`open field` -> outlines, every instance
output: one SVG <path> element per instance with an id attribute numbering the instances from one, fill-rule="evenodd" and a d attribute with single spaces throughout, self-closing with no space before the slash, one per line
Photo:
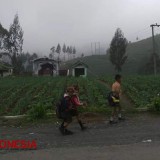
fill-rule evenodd
<path id="1" fill-rule="evenodd" d="M 106 99 L 106 93 L 109 92 L 109 88 L 108 90 L 101 84 L 100 84 L 95 80 L 79 78 L 62 78 L 58 77 L 54 78 L 48 77 L 10 77 L 6 78 L 0 79 L 0 114 L 3 115 L 9 115 L 26 114 L 30 112 L 35 111 L 34 108 L 38 108 L 36 107 L 42 108 L 47 112 L 54 112 L 54 107 L 63 94 L 66 87 L 75 84 L 79 84 L 80 88 L 80 98 L 82 101 L 86 101 L 88 105 L 87 110 L 88 111 L 92 111 L 96 112 L 100 111 L 105 110 L 107 109 L 106 104 L 107 106 Z"/>
<path id="2" fill-rule="evenodd" d="M 107 94 L 110 90 L 110 86 L 114 80 L 113 78 L 109 77 L 105 77 L 101 78 L 108 86 L 108 87 L 102 83 L 101 83 L 95 79 L 88 78 L 84 78 L 58 77 L 53 78 L 49 77 L 9 77 L 0 79 L 0 115 L 9 115 L 26 114 L 30 113 L 37 112 L 36 108 L 41 108 L 41 110 L 45 110 L 45 113 L 54 112 L 54 107 L 64 92 L 66 87 L 77 83 L 80 87 L 80 99 L 87 102 L 88 106 L 86 111 L 91 112 L 99 112 L 101 113 L 106 112 L 110 109 L 107 103 Z M 123 94 L 127 95 L 128 98 L 133 104 L 136 108 L 150 107 L 154 107 L 156 101 L 159 106 L 159 97 L 158 95 L 160 92 L 159 88 L 160 84 L 160 76 L 155 77 L 153 76 L 129 76 L 127 77 L 123 77 L 123 81 L 122 86 Z M 82 111 L 83 113 L 83 109 L 79 109 Z"/>

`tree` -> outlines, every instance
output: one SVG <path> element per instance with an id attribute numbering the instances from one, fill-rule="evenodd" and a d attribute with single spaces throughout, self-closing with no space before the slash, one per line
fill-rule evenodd
<path id="1" fill-rule="evenodd" d="M 50 49 L 51 51 L 50 55 L 49 53 L 49 58 L 54 59 L 55 47 L 54 46 Z"/>
<path id="2" fill-rule="evenodd" d="M 27 53 L 23 53 L 17 56 L 18 61 L 17 66 L 23 66 L 18 68 L 20 74 L 21 73 L 25 73 L 23 72 L 27 73 L 31 73 L 33 70 L 33 65 L 32 67 L 33 63 L 33 60 L 37 59 L 38 57 L 36 53 L 30 54 L 28 51 Z"/>
<path id="3" fill-rule="evenodd" d="M 73 51 L 73 56 L 75 59 L 76 50 L 74 46 Z"/>
<path id="4" fill-rule="evenodd" d="M 37 53 L 29 54 L 28 53 L 26 54 L 27 58 L 27 62 L 26 62 L 27 64 L 26 68 L 26 72 L 32 72 L 33 70 L 33 65 L 32 67 L 33 63 L 33 60 L 37 59 L 38 57 Z"/>
<path id="5" fill-rule="evenodd" d="M 82 53 L 81 56 L 82 59 L 84 57 L 84 53 Z"/>
<path id="6" fill-rule="evenodd" d="M 110 55 L 110 59 L 111 63 L 115 66 L 115 70 L 119 72 L 122 71 L 122 67 L 125 62 L 126 62 L 127 58 L 126 52 L 127 44 L 128 44 L 127 40 L 124 36 L 123 33 L 119 27 L 116 31 L 114 36 L 111 42 L 109 51 Z"/>
<path id="7" fill-rule="evenodd" d="M 65 54 L 67 50 L 65 43 L 63 46 L 63 50 L 62 48 L 64 55 L 64 62 L 65 60 Z"/>
<path id="8" fill-rule="evenodd" d="M 68 60 L 69 60 L 70 48 L 68 45 L 66 52 L 68 55 Z"/>
<path id="9" fill-rule="evenodd" d="M 6 51 L 5 50 L 5 43 L 9 34 L 10 33 L 6 30 L 8 29 L 3 28 L 3 27 L 0 23 L 0 52 Z"/>
<path id="10" fill-rule="evenodd" d="M 57 55 L 58 53 L 58 59 L 59 61 L 59 57 L 61 52 L 61 48 L 60 44 L 58 44 L 56 50 Z"/>
<path id="11" fill-rule="evenodd" d="M 72 56 L 73 50 L 72 46 L 71 45 L 69 48 L 69 54 L 72 58 L 71 54 Z"/>
<path id="12" fill-rule="evenodd" d="M 20 58 L 17 57 L 21 54 L 22 54 L 23 40 L 23 31 L 20 25 L 19 21 L 18 14 L 16 14 L 13 21 L 13 25 L 12 23 L 9 30 L 8 37 L 6 38 L 5 45 L 5 49 L 8 51 L 2 54 L 5 55 L 7 55 L 11 60 L 12 66 L 13 64 L 14 70 L 13 68 L 14 73 L 18 73 L 19 71 L 20 64 L 19 66 L 20 63 L 21 65 Z"/>

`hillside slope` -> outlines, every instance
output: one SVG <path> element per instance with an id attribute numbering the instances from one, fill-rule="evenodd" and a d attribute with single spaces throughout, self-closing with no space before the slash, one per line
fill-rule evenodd
<path id="1" fill-rule="evenodd" d="M 122 74 L 131 74 L 144 73 L 144 67 L 149 60 L 150 57 L 152 53 L 152 38 L 148 38 L 137 42 L 131 43 L 128 44 L 127 51 L 128 58 L 125 64 L 122 69 Z M 91 56 L 87 56 L 81 59 L 84 62 L 89 66 L 89 73 L 93 75 L 110 75 L 115 74 L 114 66 L 111 63 L 109 59 L 109 55 L 93 55 Z M 158 36 L 155 36 L 156 46 L 156 53 L 160 55 L 158 47 L 159 49 L 160 45 L 160 35 L 156 35 Z M 79 60 L 79 58 L 76 59 L 68 62 L 68 64 L 71 64 L 78 60 Z"/>

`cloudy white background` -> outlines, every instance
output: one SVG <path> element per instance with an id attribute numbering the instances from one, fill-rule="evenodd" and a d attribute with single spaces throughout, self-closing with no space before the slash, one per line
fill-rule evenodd
<path id="1" fill-rule="evenodd" d="M 19 17 L 20 23 L 24 31 L 24 51 L 43 53 L 48 54 L 52 46 L 56 46 L 59 42 L 62 46 L 64 42 L 68 45 L 75 45 L 79 52 L 89 52 L 90 46 L 91 42 L 100 42 L 102 47 L 107 47 L 111 40 L 115 32 L 116 28 L 120 27 L 124 33 L 125 37 L 130 41 L 135 41 L 137 36 L 141 39 L 151 36 L 151 30 L 150 25 L 154 23 L 160 23 L 160 0 L 0 0 L 0 22 L 4 27 L 8 29 L 10 25 L 13 21 L 15 13 L 18 13 Z M 156 33 L 160 33 L 160 28 L 156 28 Z"/>

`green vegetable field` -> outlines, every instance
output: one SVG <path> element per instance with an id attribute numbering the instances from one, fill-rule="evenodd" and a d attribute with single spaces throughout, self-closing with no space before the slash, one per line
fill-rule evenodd
<path id="1" fill-rule="evenodd" d="M 92 111 L 96 112 L 99 111 L 106 110 L 107 101 L 106 100 L 106 93 L 109 92 L 104 86 L 100 84 L 95 80 L 91 79 L 77 78 L 65 78 L 55 77 L 57 78 L 49 77 L 7 77 L 9 78 L 4 78 L 0 79 L 0 115 L 15 115 L 32 113 L 37 111 L 36 108 L 42 108 L 47 112 L 54 112 L 55 106 L 58 101 L 63 94 L 65 90 L 66 87 L 74 84 L 78 84 L 80 87 L 80 98 L 82 101 L 86 101 L 88 105 L 87 110 L 88 111 Z"/>
<path id="2" fill-rule="evenodd" d="M 0 115 L 13 115 L 30 114 L 34 114 L 37 112 L 53 113 L 55 110 L 55 106 L 58 101 L 63 94 L 66 87 L 77 83 L 80 87 L 80 99 L 87 102 L 88 106 L 86 110 L 80 108 L 80 111 L 94 112 L 98 112 L 102 113 L 107 112 L 110 108 L 107 102 L 107 94 L 111 90 L 102 83 L 93 78 L 89 78 L 53 77 L 9 77 L 5 78 L 0 78 Z M 160 100 L 159 96 L 160 90 L 160 76 L 155 77 L 153 76 L 129 76 L 127 77 L 123 77 L 122 86 L 123 93 L 132 101 L 136 108 L 151 107 L 157 111 L 160 111 Z M 114 80 L 113 77 L 103 77 L 102 79 L 107 84 L 111 85 Z"/>

